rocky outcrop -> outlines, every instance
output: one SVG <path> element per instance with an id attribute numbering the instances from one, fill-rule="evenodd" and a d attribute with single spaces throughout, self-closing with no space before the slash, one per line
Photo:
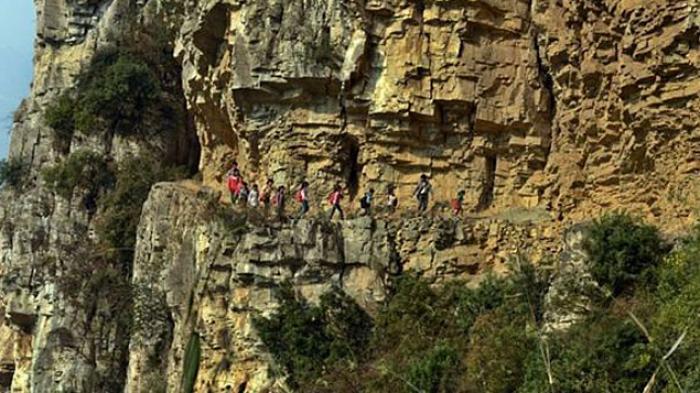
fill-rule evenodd
<path id="1" fill-rule="evenodd" d="M 17 113 L 9 155 L 29 168 L 24 188 L 0 190 L 0 379 L 0 390 L 45 392 L 62 391 L 91 392 L 177 390 L 182 384 L 183 359 L 191 342 L 202 346 L 196 391 L 231 389 L 260 391 L 280 389 L 285 380 L 273 369 L 250 324 L 251 314 L 275 308 L 270 288 L 287 279 L 312 300 L 331 285 L 341 286 L 370 311 L 382 299 L 391 276 L 410 269 L 436 282 L 463 279 L 475 285 L 486 271 L 506 272 L 506 260 L 520 252 L 536 262 L 560 251 L 559 239 L 570 224 L 616 208 L 631 210 L 673 232 L 697 220 L 700 170 L 698 99 L 698 1 L 638 0 L 475 0 L 471 1 L 343 0 L 188 0 L 36 0 L 38 18 L 34 78 L 31 94 Z M 69 201 L 48 191 L 40 172 L 63 158 L 66 152 L 55 148 L 55 133 L 45 125 L 45 109 L 75 83 L 101 48 L 117 44 L 145 45 L 149 38 L 173 48 L 175 65 L 165 73 L 169 98 L 187 109 L 174 133 L 145 139 L 118 136 L 74 135 L 67 150 L 88 149 L 119 162 L 133 153 L 154 152 L 168 162 L 198 161 L 202 182 L 157 185 L 143 209 L 135 260 L 118 275 L 132 282 L 136 322 L 132 333 L 120 328 L 111 293 L 70 291 L 85 287 L 91 273 L 80 269 L 95 238 L 93 214 L 81 202 L 80 190 Z M 350 189 L 349 205 L 369 186 L 381 193 L 388 184 L 397 185 L 401 209 L 394 217 L 356 218 L 340 224 L 317 217 L 283 225 L 254 224 L 244 229 L 222 220 L 216 207 L 227 167 L 237 159 L 247 179 L 262 182 L 267 176 L 289 187 L 304 178 L 312 182 L 312 211 L 319 211 L 333 182 L 344 182 Z M 434 209 L 430 217 L 411 217 L 411 192 L 421 172 L 432 176 Z M 446 204 L 458 189 L 465 189 L 468 215 L 462 219 L 447 219 Z M 580 279 L 576 253 L 563 252 L 565 267 Z M 551 326 L 565 324 L 576 316 L 563 312 L 550 315 Z M 576 230 L 566 235 L 565 250 L 575 250 Z"/>
<path id="2" fill-rule="evenodd" d="M 159 12 L 156 7 L 129 1 L 74 1 L 43 0 L 35 2 L 38 16 L 34 78 L 30 97 L 24 101 L 16 117 L 11 139 L 10 158 L 21 162 L 27 171 L 21 188 L 6 187 L 0 191 L 0 297 L 4 317 L 0 321 L 0 391 L 25 392 L 72 391 L 76 392 L 119 391 L 124 384 L 128 334 L 109 299 L 109 291 L 98 286 L 89 294 L 90 281 L 100 282 L 96 272 L 85 271 L 86 262 L 92 257 L 90 248 L 94 239 L 94 213 L 82 202 L 86 190 L 76 190 L 68 200 L 49 191 L 42 176 L 44 169 L 62 160 L 67 152 L 56 148 L 56 133 L 45 125 L 44 112 L 60 95 L 72 88 L 100 49 L 111 45 L 126 31 L 134 28 L 146 18 L 158 18 Z M 192 142 L 190 128 L 173 129 L 170 135 L 155 136 L 146 142 L 127 137 L 75 134 L 69 144 L 69 151 L 88 150 L 110 158 L 116 164 L 127 157 L 145 152 L 161 154 L 164 160 L 187 161 L 189 156 L 196 157 L 197 144 L 182 146 Z M 178 87 L 167 90 L 176 101 Z"/>
<path id="3" fill-rule="evenodd" d="M 392 278 L 408 268 L 436 281 L 461 279 L 476 285 L 489 265 L 502 269 L 506 260 L 519 251 L 534 259 L 545 253 L 555 251 L 556 242 L 540 234 L 547 221 L 519 221 L 496 219 L 480 222 L 445 219 L 418 218 L 401 222 L 365 217 L 334 223 L 320 217 L 296 220 L 288 223 L 257 224 L 240 220 L 241 213 L 220 212 L 218 193 L 210 189 L 196 189 L 191 183 L 174 184 L 162 183 L 154 188 L 142 213 L 133 278 L 135 301 L 134 333 L 131 340 L 127 392 L 155 392 L 155 381 L 167 381 L 168 388 L 180 392 L 188 343 L 196 336 L 201 348 L 195 391 L 242 391 L 251 392 L 284 391 L 284 375 L 274 368 L 251 323 L 253 316 L 272 312 L 277 304 L 273 289 L 287 281 L 313 302 L 334 286 L 340 287 L 366 309 L 373 310 L 383 301 Z M 516 247 L 525 244 L 538 245 L 529 249 Z M 513 245 L 513 249 L 497 247 L 505 243 Z"/>

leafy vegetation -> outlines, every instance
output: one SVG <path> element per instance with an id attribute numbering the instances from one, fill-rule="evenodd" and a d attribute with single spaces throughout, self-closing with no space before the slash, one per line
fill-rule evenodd
<path id="1" fill-rule="evenodd" d="M 160 79 L 158 73 L 160 65 L 147 63 L 144 57 L 125 50 L 107 48 L 98 53 L 84 74 L 80 76 L 76 89 L 60 96 L 46 111 L 45 123 L 54 130 L 58 148 L 66 149 L 76 131 L 86 135 L 100 135 L 106 132 L 125 136 L 142 135 L 170 128 L 176 120 L 179 109 L 164 96 Z"/>
<path id="2" fill-rule="evenodd" d="M 55 138 L 55 147 L 62 151 L 67 151 L 74 134 L 75 126 L 75 114 L 78 109 L 75 107 L 78 105 L 77 100 L 67 93 L 60 96 L 56 101 L 48 106 L 45 112 L 45 121 L 47 125 L 53 129 Z"/>
<path id="3" fill-rule="evenodd" d="M 86 74 L 81 77 L 78 102 L 74 116 L 75 126 L 81 132 L 88 134 L 98 129 L 108 129 L 120 134 L 129 135 L 143 130 L 139 129 L 145 113 L 149 111 L 157 103 L 160 92 L 160 84 L 156 76 L 147 64 L 131 54 L 114 50 L 106 50 L 97 55 Z"/>
<path id="4" fill-rule="evenodd" d="M 361 359 L 369 337 L 371 326 L 371 319 L 362 309 L 345 295 L 337 290 L 324 294 L 318 306 L 311 304 L 294 292 L 290 284 L 285 284 L 279 288 L 277 295 L 280 302 L 279 309 L 268 318 L 258 317 L 254 319 L 254 324 L 262 339 L 277 361 L 289 375 L 290 385 L 295 387 L 306 386 L 311 388 L 318 383 L 318 379 L 329 365 L 341 364 L 345 366 L 349 363 Z"/>
<path id="5" fill-rule="evenodd" d="M 27 168 L 25 164 L 18 159 L 10 159 L 8 160 L 0 160 L 0 186 L 7 185 L 16 189 L 20 189 L 23 185 L 27 174 Z"/>
<path id="6" fill-rule="evenodd" d="M 375 318 L 374 328 L 365 313 L 345 295 L 334 292 L 323 297 L 319 306 L 311 305 L 299 297 L 287 285 L 280 290 L 281 307 L 268 318 L 257 318 L 255 324 L 264 342 L 279 364 L 288 373 L 293 385 L 301 391 L 315 391 L 341 392 L 345 391 L 448 392 L 464 391 L 477 382 L 477 376 L 505 384 L 504 391 L 513 386 L 517 383 L 499 380 L 505 374 L 513 373 L 522 368 L 523 359 L 513 362 L 512 367 L 505 367 L 500 363 L 480 368 L 471 379 L 464 379 L 468 368 L 470 347 L 481 348 L 488 345 L 475 335 L 470 339 L 470 331 L 490 323 L 482 317 L 496 310 L 510 321 L 500 338 L 503 348 L 527 335 L 526 343 L 534 344 L 535 336 L 523 327 L 516 329 L 516 322 L 522 322 L 540 309 L 536 304 L 544 293 L 525 294 L 521 283 L 536 281 L 532 288 L 547 288 L 539 282 L 547 278 L 538 275 L 530 265 L 524 265 L 513 278 L 505 279 L 490 278 L 478 288 L 472 289 L 457 283 L 434 289 L 418 278 L 408 275 L 398 278 L 395 292 Z M 528 352 L 522 351 L 524 359 Z"/>
<path id="7" fill-rule="evenodd" d="M 50 190 L 66 199 L 70 199 L 73 195 L 75 189 L 80 188 L 86 191 L 86 194 L 96 198 L 101 190 L 111 185 L 114 177 L 112 170 L 103 156 L 94 152 L 82 150 L 73 153 L 67 157 L 60 163 L 44 170 L 43 176 Z"/>
<path id="8" fill-rule="evenodd" d="M 592 275 L 598 283 L 610 289 L 615 296 L 640 279 L 661 261 L 666 251 L 657 229 L 652 226 L 641 223 L 628 214 L 617 213 L 607 214 L 594 222 L 584 247 L 590 258 Z"/>
<path id="9" fill-rule="evenodd" d="M 135 157 L 123 162 L 118 169 L 114 186 L 110 191 L 101 201 L 101 210 L 97 221 L 96 232 L 100 240 L 104 242 L 111 256 L 119 258 L 123 262 L 128 264 L 131 260 L 136 240 L 136 230 L 141 214 L 141 210 L 153 185 L 158 182 L 176 180 L 183 177 L 187 173 L 183 168 L 175 167 L 165 167 L 153 158 L 147 157 Z"/>
<path id="10" fill-rule="evenodd" d="M 610 273 L 596 275 L 605 291 L 588 306 L 588 310 L 569 329 L 547 330 L 544 324 L 545 295 L 550 284 L 550 276 L 522 261 L 507 278 L 489 278 L 474 290 L 456 282 L 436 288 L 409 274 L 397 278 L 392 295 L 369 323 L 352 324 L 351 335 L 333 333 L 333 322 L 361 314 L 344 295 L 345 305 L 309 304 L 288 288 L 282 289 L 282 306 L 268 318 L 258 318 L 256 324 L 263 340 L 298 391 L 319 392 L 465 392 L 469 393 L 616 392 L 639 392 L 672 393 L 700 391 L 700 354 L 696 349 L 700 344 L 700 262 L 700 226 L 670 253 L 654 228 L 618 213 L 595 221 L 586 247 L 597 252 L 592 254 L 594 266 L 613 264 L 624 271 L 615 276 Z M 347 343 L 349 351 L 333 350 L 333 343 Z M 633 257 L 644 261 L 633 264 Z M 362 338 L 353 342 L 353 335 Z"/>

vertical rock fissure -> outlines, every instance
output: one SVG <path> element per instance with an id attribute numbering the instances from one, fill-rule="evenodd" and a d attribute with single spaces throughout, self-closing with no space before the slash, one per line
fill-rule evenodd
<path id="1" fill-rule="evenodd" d="M 556 98 L 554 90 L 554 81 L 549 66 L 545 63 L 539 41 L 541 37 L 536 27 L 533 26 L 532 41 L 533 49 L 535 53 L 539 79 L 543 89 L 547 92 L 548 98 L 548 118 L 551 125 L 555 118 L 557 109 L 556 102 Z"/>
<path id="2" fill-rule="evenodd" d="M 497 158 L 494 152 L 485 155 L 484 160 L 484 172 L 482 182 L 482 190 L 479 199 L 479 203 L 477 209 L 479 211 L 487 210 L 492 204 L 494 199 L 495 179 L 497 163 Z"/>

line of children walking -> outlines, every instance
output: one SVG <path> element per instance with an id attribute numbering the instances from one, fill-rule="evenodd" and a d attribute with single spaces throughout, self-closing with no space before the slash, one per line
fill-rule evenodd
<path id="1" fill-rule="evenodd" d="M 277 219 L 283 221 L 286 204 L 286 187 L 282 185 L 275 188 L 273 179 L 268 179 L 262 190 L 254 183 L 251 188 L 244 180 L 235 161 L 228 172 L 228 186 L 231 196 L 231 201 L 233 205 L 243 204 L 256 210 L 260 206 L 264 207 L 265 215 L 269 215 L 270 209 L 274 205 Z M 417 200 L 419 213 L 425 213 L 429 205 L 429 200 L 432 193 L 432 186 L 427 175 L 422 174 L 413 194 Z M 341 204 L 344 197 L 343 186 L 337 182 L 332 191 L 328 196 L 327 201 L 330 206 L 329 217 L 332 221 L 337 211 L 342 221 L 346 217 Z M 297 188 L 293 198 L 300 204 L 298 218 L 304 217 L 310 211 L 309 186 L 308 181 L 302 181 Z M 368 216 L 372 214 L 372 207 L 374 200 L 375 190 L 371 187 L 360 199 L 360 211 L 363 216 Z M 396 195 L 394 185 L 389 185 L 386 191 L 386 202 L 385 209 L 388 214 L 392 214 L 398 209 L 398 199 Z M 449 202 L 454 216 L 461 216 L 465 192 L 461 189 L 455 198 Z"/>

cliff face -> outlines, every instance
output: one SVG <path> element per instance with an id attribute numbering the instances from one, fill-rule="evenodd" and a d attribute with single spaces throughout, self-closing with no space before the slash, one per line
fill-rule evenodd
<path id="1" fill-rule="evenodd" d="M 270 288 L 287 279 L 313 300 L 331 285 L 339 285 L 370 311 L 385 295 L 389 277 L 405 270 L 417 271 L 436 282 L 460 278 L 476 282 L 485 270 L 503 271 L 508 256 L 520 251 L 536 261 L 559 250 L 559 236 L 567 225 L 617 207 L 636 211 L 671 231 L 695 221 L 700 188 L 699 1 L 623 0 L 565 2 L 550 0 L 401 1 L 397 0 L 340 1 L 330 0 L 276 1 L 36 0 L 38 19 L 34 80 L 30 97 L 21 105 L 13 131 L 10 155 L 29 166 L 25 187 L 0 191 L 0 287 L 0 388 L 17 392 L 155 391 L 166 386 L 173 391 L 181 389 L 185 350 L 192 339 L 202 343 L 196 391 L 278 391 L 285 382 L 276 374 L 249 321 L 253 312 L 269 312 L 275 305 Z M 70 291 L 71 276 L 90 256 L 68 251 L 95 237 L 93 212 L 81 202 L 80 189 L 69 200 L 50 192 L 41 171 L 67 154 L 55 148 L 56 135 L 45 123 L 46 108 L 75 83 L 102 47 L 143 41 L 134 37 L 164 37 L 174 63 L 165 79 L 167 97 L 187 109 L 170 133 L 145 140 L 113 133 L 107 138 L 75 134 L 68 150 L 88 149 L 120 163 L 133 154 L 153 151 L 164 161 L 181 164 L 198 159 L 203 182 L 156 185 L 143 208 L 133 263 L 120 273 L 131 281 L 135 320 L 126 331 L 109 291 Z M 235 158 L 246 176 L 292 186 L 305 177 L 311 182 L 314 209 L 319 209 L 333 182 L 346 182 L 353 197 L 371 186 L 380 191 L 395 183 L 402 208 L 412 207 L 411 192 L 421 172 L 431 175 L 435 202 L 444 202 L 464 188 L 470 218 L 356 219 L 334 224 L 314 218 L 280 226 L 253 224 L 244 229 L 227 226 L 216 214 L 226 169 Z"/>

